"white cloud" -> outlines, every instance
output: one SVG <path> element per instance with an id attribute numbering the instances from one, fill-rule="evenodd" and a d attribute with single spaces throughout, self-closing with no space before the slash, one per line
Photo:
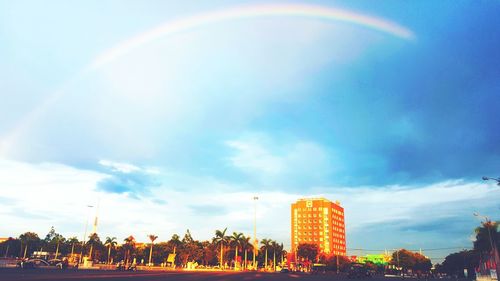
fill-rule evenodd
<path id="1" fill-rule="evenodd" d="M 346 212 L 348 247 L 365 243 L 364 247 L 377 248 L 377 244 L 384 243 L 397 247 L 401 237 L 410 240 L 408 233 L 396 228 L 389 234 L 382 232 L 388 226 L 403 221 L 409 226 L 438 221 L 447 222 L 449 217 L 464 216 L 473 226 L 476 221 L 471 212 L 476 210 L 481 212 L 490 210 L 499 197 L 500 187 L 492 184 L 463 182 L 459 180 L 442 182 L 420 187 L 403 186 L 337 188 L 324 186 L 317 194 L 283 191 L 253 191 L 253 186 L 230 184 L 213 179 L 176 177 L 181 181 L 151 188 L 150 196 L 135 199 L 123 194 L 96 192 L 96 184 L 108 175 L 52 163 L 32 164 L 4 160 L 0 160 L 0 201 L 4 206 L 0 211 L 0 236 L 15 236 L 25 231 L 34 231 L 43 237 L 53 225 L 62 235 L 82 237 L 86 219 L 89 221 L 89 231 L 96 208 L 89 210 L 86 206 L 99 204 L 99 233 L 101 237 L 117 236 L 120 240 L 131 234 L 141 241 L 146 241 L 149 233 L 158 234 L 160 241 L 168 240 L 174 233 L 183 235 L 188 228 L 196 239 L 211 239 L 215 230 L 227 227 L 230 232 L 236 231 L 253 236 L 254 196 L 258 195 L 257 208 L 257 230 L 259 239 L 266 237 L 281 241 L 289 248 L 290 224 L 290 204 L 301 197 L 323 197 L 333 200 L 340 200 Z M 445 233 L 434 233 L 432 240 L 446 245 L 468 240 L 470 233 L 466 232 L 452 237 Z M 421 237 L 414 240 L 418 247 L 424 247 L 429 241 Z M 360 238 L 370 228 L 370 238 L 375 241 L 366 246 L 366 238 Z M 188 187 L 194 183 L 196 188 Z"/>
<path id="2" fill-rule="evenodd" d="M 4 199 L 4 207 L 0 209 L 0 215 L 2 223 L 0 227 L 0 236 L 17 235 L 25 231 L 32 230 L 44 235 L 50 226 L 69 224 L 83 221 L 86 205 L 91 204 L 97 201 L 98 195 L 92 190 L 96 182 L 102 179 L 105 175 L 91 171 L 80 170 L 63 165 L 51 163 L 30 164 L 0 159 L 0 185 L 1 195 Z M 70 230 L 71 235 L 76 235 L 76 231 L 80 231 L 80 224 L 78 229 Z"/>
<path id="3" fill-rule="evenodd" d="M 261 172 L 271 174 L 277 174 L 282 172 L 285 168 L 284 158 L 274 155 L 259 144 L 240 141 L 229 141 L 225 143 L 236 151 L 235 155 L 229 159 L 234 166 L 249 172 L 254 172 L 258 173 Z"/>
<path id="4" fill-rule="evenodd" d="M 107 160 L 100 160 L 99 163 L 103 166 L 111 168 L 111 170 L 116 171 L 114 172 L 129 173 L 138 171 L 142 170 L 139 167 L 131 164 L 119 162 L 115 162 Z"/>
<path id="5" fill-rule="evenodd" d="M 433 214 L 434 217 L 424 216 L 423 211 L 429 215 L 433 208 L 444 207 L 460 208 L 460 205 L 454 205 L 454 203 L 463 202 L 462 210 L 468 207 L 474 207 L 473 204 L 477 204 L 476 200 L 486 199 L 500 192 L 500 187 L 490 186 L 483 183 L 469 183 L 458 180 L 451 180 L 418 187 L 405 186 L 367 187 L 345 188 L 335 189 L 335 192 L 328 195 L 344 202 L 345 208 L 349 210 L 348 214 L 352 219 L 348 226 L 353 229 L 361 228 L 367 224 L 372 224 L 388 222 L 403 219 L 417 221 L 437 219 L 444 218 L 448 216 L 457 214 L 452 211 L 439 214 Z M 476 206 L 477 209 L 483 206 Z"/>
<path id="6" fill-rule="evenodd" d="M 306 180 L 313 183 L 317 180 L 323 179 L 334 168 L 332 158 L 328 151 L 319 144 L 306 140 L 278 142 L 270 140 L 266 135 L 252 133 L 240 139 L 227 141 L 225 144 L 233 150 L 232 156 L 228 158 L 230 164 L 246 173 L 258 178 L 264 183 L 280 184 L 289 183 L 291 175 L 295 181 L 302 181 Z"/>

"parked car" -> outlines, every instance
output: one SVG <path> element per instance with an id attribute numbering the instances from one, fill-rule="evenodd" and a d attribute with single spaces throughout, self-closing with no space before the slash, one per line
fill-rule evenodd
<path id="1" fill-rule="evenodd" d="M 18 267 L 24 269 L 31 269 L 35 268 L 35 264 L 34 262 L 27 259 L 22 259 L 24 260 L 20 260 L 16 265 Z"/>
<path id="2" fill-rule="evenodd" d="M 371 277 L 370 271 L 362 265 L 360 264 L 355 264 L 351 266 L 348 272 L 347 277 L 351 279 L 362 278 Z"/>
<path id="3" fill-rule="evenodd" d="M 283 268 L 283 270 L 282 268 L 280 272 L 283 273 L 288 273 L 291 271 L 287 268 Z"/>

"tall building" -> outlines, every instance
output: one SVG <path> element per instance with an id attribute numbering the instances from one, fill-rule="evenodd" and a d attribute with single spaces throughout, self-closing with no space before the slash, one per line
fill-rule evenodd
<path id="1" fill-rule="evenodd" d="M 314 198 L 309 199 L 300 199 L 291 205 L 291 238 L 292 252 L 295 252 L 299 244 L 308 243 L 312 243 L 317 244 L 320 251 L 325 254 L 340 255 L 346 255 L 346 242 L 345 233 L 344 210 L 338 201 L 335 203 L 323 198 Z"/>

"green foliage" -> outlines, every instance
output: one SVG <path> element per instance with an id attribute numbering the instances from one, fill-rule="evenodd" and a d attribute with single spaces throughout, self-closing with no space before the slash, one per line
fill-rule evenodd
<path id="1" fill-rule="evenodd" d="M 326 264 L 328 270 L 337 271 L 337 264 L 340 272 L 345 272 L 349 269 L 351 262 L 346 256 L 342 256 L 332 255 L 328 256 L 324 255 L 320 255 L 319 259 L 320 263 Z M 338 263 L 337 263 L 337 259 L 338 259 Z"/>
<path id="2" fill-rule="evenodd" d="M 190 233 L 189 229 L 187 229 L 186 234 L 185 233 L 183 240 L 182 238 L 182 243 L 185 244 L 189 244 L 194 242 L 194 239 L 193 239 L 191 234 Z"/>
<path id="3" fill-rule="evenodd" d="M 188 262 L 196 262 L 200 263 L 203 253 L 201 246 L 201 243 L 193 239 L 191 235 L 189 230 L 187 230 L 185 235 L 179 248 L 178 249 L 177 255 L 179 258 L 178 260 L 182 266 Z"/>
<path id="4" fill-rule="evenodd" d="M 418 253 L 412 252 L 405 249 L 401 249 L 393 253 L 392 256 L 391 264 L 403 268 L 404 271 L 408 269 L 424 271 L 426 272 L 430 270 L 432 266 L 430 259 Z"/>
<path id="5" fill-rule="evenodd" d="M 117 244 L 116 237 L 111 237 L 107 236 L 104 245 L 107 247 L 114 248 Z"/>
<path id="6" fill-rule="evenodd" d="M 155 243 L 154 242 L 158 237 L 158 236 L 151 234 L 149 234 L 148 237 L 150 239 L 151 243 Z"/>
<path id="7" fill-rule="evenodd" d="M 487 221 L 481 224 L 483 225 L 475 229 L 476 239 L 473 244 L 474 245 L 474 249 L 482 253 L 487 253 L 491 252 L 492 248 L 492 244 L 496 246 L 499 251 L 500 249 L 500 230 L 499 232 L 500 222 L 498 221 L 491 221 L 487 220 Z"/>
<path id="8" fill-rule="evenodd" d="M 220 245 L 220 265 L 223 266 L 224 266 L 224 248 L 227 244 L 229 240 L 229 237 L 225 235 L 227 230 L 227 228 L 226 227 L 223 231 L 217 230 L 216 229 L 215 236 L 211 241 L 217 245 Z"/>
<path id="9" fill-rule="evenodd" d="M 1 243 L 0 244 L 0 257 L 14 257 L 21 252 L 21 243 L 20 239 L 10 237 L 5 241 Z"/>
<path id="10" fill-rule="evenodd" d="M 204 266 L 211 265 L 216 265 L 218 261 L 217 252 L 218 247 L 214 244 L 209 242 L 210 241 L 202 241 L 201 244 L 203 254 L 202 255 L 200 264 L 203 264 Z"/>
<path id="11" fill-rule="evenodd" d="M 306 243 L 302 243 L 298 245 L 297 253 L 298 257 L 303 259 L 309 261 L 313 262 L 317 260 L 317 258 L 319 251 L 318 246 L 315 244 Z"/>
<path id="12" fill-rule="evenodd" d="M 223 264 L 231 264 L 236 255 L 236 245 L 238 249 L 238 255 L 243 261 L 246 252 L 248 261 L 253 260 L 253 247 L 250 237 L 245 237 L 242 233 L 234 232 L 232 236 L 226 236 L 227 229 L 215 231 L 215 237 L 209 241 L 199 241 L 194 239 L 188 229 L 182 239 L 175 233 L 168 242 L 153 243 L 157 238 L 156 234 L 147 236 L 152 243 L 148 243 L 140 247 L 137 246 L 135 239 L 132 235 L 124 239 L 122 244 L 118 243 L 116 237 L 107 237 L 102 242 L 98 234 L 91 234 L 85 242 L 84 255 L 89 255 L 92 250 L 93 260 L 104 262 L 115 262 L 122 261 L 130 263 L 135 257 L 138 263 L 143 261 L 147 264 L 152 249 L 151 259 L 153 263 L 158 264 L 165 262 L 169 254 L 176 252 L 176 258 L 175 262 L 177 266 L 185 266 L 187 262 L 194 262 L 206 266 L 214 266 L 221 263 L 221 252 Z M 73 250 L 74 255 L 79 255 L 82 251 L 82 243 L 75 237 L 65 238 L 57 233 L 55 229 L 51 228 L 48 234 L 41 240 L 35 232 L 27 232 L 22 234 L 17 238 L 12 238 L 0 244 L 0 256 L 23 257 L 25 249 L 29 257 L 34 250 L 42 249 L 54 253 L 59 242 L 59 258 L 69 256 Z M 263 239 L 263 247 L 268 253 L 268 263 L 273 264 L 274 253 L 277 265 L 281 262 L 281 255 L 287 255 L 283 249 L 283 245 L 270 239 Z M 264 264 L 264 253 L 261 251 L 260 264 Z"/>
<path id="13" fill-rule="evenodd" d="M 41 245 L 41 241 L 37 234 L 33 232 L 27 232 L 25 233 L 20 235 L 19 238 L 21 241 L 21 245 L 24 245 L 24 251 L 21 246 L 21 250 L 20 257 L 28 257 L 31 255 L 32 249 L 36 249 L 37 248 Z"/>
<path id="14" fill-rule="evenodd" d="M 472 250 L 465 250 L 460 252 L 449 254 L 445 259 L 439 268 L 439 272 L 446 273 L 451 276 L 455 275 L 460 277 L 464 277 L 464 269 L 468 269 L 468 272 L 474 272 L 474 269 L 479 265 L 480 255 L 478 251 Z"/>
<path id="15" fill-rule="evenodd" d="M 131 235 L 124 239 L 124 243 L 125 242 L 121 247 L 123 251 L 123 258 L 126 264 L 127 263 L 131 263 L 136 255 L 135 249 L 136 251 L 135 242 L 135 238 Z"/>
<path id="16" fill-rule="evenodd" d="M 241 233 L 233 232 L 232 236 L 229 237 L 230 241 L 230 243 L 231 247 L 236 249 L 236 247 L 241 247 L 242 241 L 242 240 L 244 237 L 243 233 Z"/>

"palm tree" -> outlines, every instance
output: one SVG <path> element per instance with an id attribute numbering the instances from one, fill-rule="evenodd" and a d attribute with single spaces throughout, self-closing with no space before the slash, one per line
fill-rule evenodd
<path id="1" fill-rule="evenodd" d="M 93 248 L 94 244 L 99 242 L 100 240 L 98 235 L 96 234 L 98 233 L 94 233 L 89 236 L 89 239 L 87 243 L 90 244 L 91 247 L 89 253 L 89 257 L 92 261 L 92 256 Z"/>
<path id="2" fill-rule="evenodd" d="M 106 237 L 105 243 L 104 245 L 108 247 L 108 255 L 107 262 L 109 265 L 110 261 L 110 258 L 111 248 L 114 248 L 117 244 L 116 237 Z"/>
<path id="3" fill-rule="evenodd" d="M 279 244 L 277 252 L 280 255 L 281 259 L 281 265 L 283 265 L 284 261 L 284 256 L 287 255 L 287 251 L 285 250 L 284 249 L 283 243 Z"/>
<path id="4" fill-rule="evenodd" d="M 248 237 L 242 236 L 241 243 L 242 250 L 243 250 L 245 254 L 245 258 L 244 259 L 245 261 L 244 266 L 245 264 L 244 269 L 246 269 L 248 260 L 247 261 L 248 254 L 248 250 L 253 248 L 253 246 L 250 241 L 251 237 Z"/>
<path id="5" fill-rule="evenodd" d="M 56 240 L 56 251 L 54 260 L 55 258 L 56 260 L 59 254 L 59 249 L 61 238 L 61 236 L 59 235 L 53 238 Z M 62 239 L 64 239 L 63 237 Z"/>
<path id="6" fill-rule="evenodd" d="M 224 244 L 228 242 L 229 238 L 225 235 L 227 230 L 227 226 L 223 231 L 217 230 L 216 229 L 215 236 L 212 241 L 216 244 L 220 244 L 221 256 L 220 263 L 221 269 L 222 269 L 224 265 L 223 258 L 223 252 Z"/>
<path id="7" fill-rule="evenodd" d="M 68 239 L 67 242 L 68 243 L 72 245 L 71 248 L 71 253 L 70 257 L 73 257 L 74 252 L 74 248 L 75 244 L 79 243 L 78 239 L 76 237 L 72 237 Z"/>
<path id="8" fill-rule="evenodd" d="M 231 245 L 235 247 L 235 263 L 234 267 L 235 271 L 237 269 L 238 255 L 239 246 L 242 244 L 243 233 L 239 233 L 233 232 L 233 235 L 229 237 Z"/>
<path id="9" fill-rule="evenodd" d="M 25 244 L 24 255 L 23 253 L 23 258 L 26 258 L 28 252 L 28 248 L 31 244 L 35 244 L 36 245 L 40 240 L 40 239 L 36 233 L 32 232 L 27 232 L 25 233 L 20 235 L 19 238 L 21 241 L 21 245 L 24 243 Z M 21 247 L 21 251 L 22 251 L 22 247 Z"/>
<path id="10" fill-rule="evenodd" d="M 148 236 L 148 237 L 151 241 L 151 245 L 149 259 L 149 265 L 151 265 L 152 253 L 153 249 L 153 245 L 154 241 L 158 238 L 158 236 L 151 234 L 149 235 Z"/>
<path id="11" fill-rule="evenodd" d="M 262 247 L 261 248 L 262 251 L 265 251 L 265 269 L 267 269 L 268 255 L 268 249 L 272 247 L 271 246 L 272 240 L 270 239 L 262 239 L 261 242 Z"/>
<path id="12" fill-rule="evenodd" d="M 135 239 L 131 234 L 130 236 L 124 239 L 125 244 L 124 245 L 124 246 L 126 250 L 125 258 L 125 262 L 126 264 L 130 262 L 130 250 L 133 249 L 133 248 L 135 244 Z"/>
<path id="13" fill-rule="evenodd" d="M 271 244 L 271 248 L 273 251 L 273 268 L 275 272 L 276 270 L 276 253 L 279 249 L 279 245 L 276 241 L 272 241 Z"/>

